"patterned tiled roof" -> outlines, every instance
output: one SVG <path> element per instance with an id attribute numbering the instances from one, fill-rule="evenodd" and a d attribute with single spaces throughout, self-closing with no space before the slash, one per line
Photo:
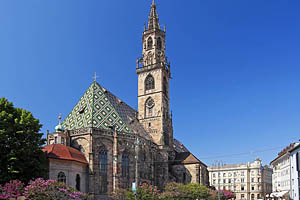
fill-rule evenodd
<path id="1" fill-rule="evenodd" d="M 115 126 L 115 127 L 118 132 L 129 133 L 133 134 L 137 133 L 144 136 L 148 135 L 147 133 L 139 122 L 136 122 L 136 111 L 129 106 L 103 87 L 96 82 L 93 82 L 67 117 L 63 123 L 64 128 L 68 130 L 73 130 L 82 128 L 91 127 L 109 130 L 111 126 Z"/>
<path id="2" fill-rule="evenodd" d="M 88 164 L 88 163 L 86 160 L 86 159 L 82 153 L 76 149 L 60 144 L 53 144 L 51 145 L 47 145 L 42 148 L 43 152 L 45 152 L 46 153 L 48 158 L 52 158 L 56 159 L 67 160 L 76 161 L 81 163 Z"/>

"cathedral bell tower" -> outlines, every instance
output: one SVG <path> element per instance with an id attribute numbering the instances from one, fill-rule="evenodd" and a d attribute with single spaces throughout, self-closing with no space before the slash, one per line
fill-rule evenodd
<path id="1" fill-rule="evenodd" d="M 169 80 L 171 76 L 170 69 L 170 64 L 167 60 L 165 53 L 166 46 L 165 43 L 165 35 L 166 37 L 165 27 L 163 31 L 159 24 L 159 19 L 154 1 L 153 1 L 148 21 L 148 25 L 144 24 L 143 41 L 143 46 L 142 57 L 137 59 L 137 67 L 136 72 L 138 76 L 138 116 L 139 120 L 144 127 L 151 135 L 155 143 L 164 147 L 171 147 L 173 142 L 172 120 L 171 119 L 169 109 Z"/>

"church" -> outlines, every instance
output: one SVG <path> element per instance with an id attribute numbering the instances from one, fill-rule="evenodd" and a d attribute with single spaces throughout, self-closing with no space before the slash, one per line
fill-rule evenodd
<path id="1" fill-rule="evenodd" d="M 72 110 L 61 123 L 61 116 L 53 134 L 47 133 L 47 145 L 42 149 L 47 155 L 49 163 L 49 178 L 64 182 L 80 191 L 90 194 L 95 199 L 100 199 L 120 188 L 130 188 L 134 185 L 139 185 L 144 183 L 157 186 L 161 191 L 167 183 L 171 182 L 208 184 L 208 177 L 207 166 L 198 159 L 180 142 L 174 138 L 173 133 L 172 117 L 169 104 L 170 100 L 169 89 L 171 74 L 170 64 L 166 57 L 166 47 L 165 42 L 166 30 L 160 26 L 156 5 L 153 1 L 148 19 L 148 23 L 143 32 L 142 57 L 137 59 L 136 72 L 138 80 L 138 111 L 132 108 L 95 80 L 86 91 Z"/>

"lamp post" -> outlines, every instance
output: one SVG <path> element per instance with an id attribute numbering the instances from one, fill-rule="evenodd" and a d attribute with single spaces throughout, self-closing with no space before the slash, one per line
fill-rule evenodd
<path id="1" fill-rule="evenodd" d="M 117 188 L 118 176 L 117 178 L 118 168 L 117 170 L 118 166 L 118 147 L 117 142 L 118 144 L 117 140 L 118 140 L 117 136 L 117 132 L 115 127 L 114 126 L 112 127 L 113 133 L 113 191 L 115 192 Z"/>
<path id="2" fill-rule="evenodd" d="M 135 153 L 135 185 L 132 186 L 134 186 L 133 189 L 135 189 L 135 200 L 137 200 L 137 193 L 136 189 L 139 185 L 139 145 L 144 144 L 138 137 L 139 137 L 137 134 L 135 139 L 136 139 L 134 143 Z"/>
<path id="3" fill-rule="evenodd" d="M 109 126 L 110 130 L 111 128 L 113 139 L 113 147 L 112 164 L 112 169 L 113 173 L 112 180 L 113 192 L 116 192 L 118 185 L 117 187 L 118 179 L 118 134 L 115 126 L 113 125 L 114 126 Z M 96 78 L 96 74 L 95 72 L 95 76 Z"/>
<path id="4" fill-rule="evenodd" d="M 233 190 L 235 195 L 235 198 L 233 199 L 236 199 L 236 180 L 235 175 L 233 181 L 234 179 L 234 185 L 232 186 L 234 186 Z M 235 172 L 234 171 L 234 173 L 235 173 Z"/>
<path id="5" fill-rule="evenodd" d="M 139 157 L 138 159 L 139 145 L 139 140 L 137 136 L 136 135 L 135 148 L 135 186 L 136 188 L 139 184 L 138 185 L 139 180 L 138 173 L 138 161 Z M 135 191 L 135 200 L 137 200 L 137 191 Z"/>
<path id="6" fill-rule="evenodd" d="M 217 161 L 218 169 L 218 200 L 222 199 L 220 197 L 220 181 L 219 177 L 221 176 L 219 176 L 220 172 L 220 168 L 222 164 L 223 166 L 223 162 L 221 161 Z"/>

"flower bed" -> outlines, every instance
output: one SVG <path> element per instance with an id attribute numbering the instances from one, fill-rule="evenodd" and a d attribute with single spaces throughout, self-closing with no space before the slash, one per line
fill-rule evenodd
<path id="1" fill-rule="evenodd" d="M 72 199 L 79 200 L 87 200 L 89 196 L 83 193 L 79 192 L 72 188 L 67 186 L 63 183 L 59 182 L 55 180 L 45 180 L 41 178 L 37 179 L 29 182 L 29 183 L 25 188 L 23 183 L 17 180 L 11 181 L 3 186 L 0 185 L 0 199 L 18 199 L 41 200 L 68 200 Z"/>

